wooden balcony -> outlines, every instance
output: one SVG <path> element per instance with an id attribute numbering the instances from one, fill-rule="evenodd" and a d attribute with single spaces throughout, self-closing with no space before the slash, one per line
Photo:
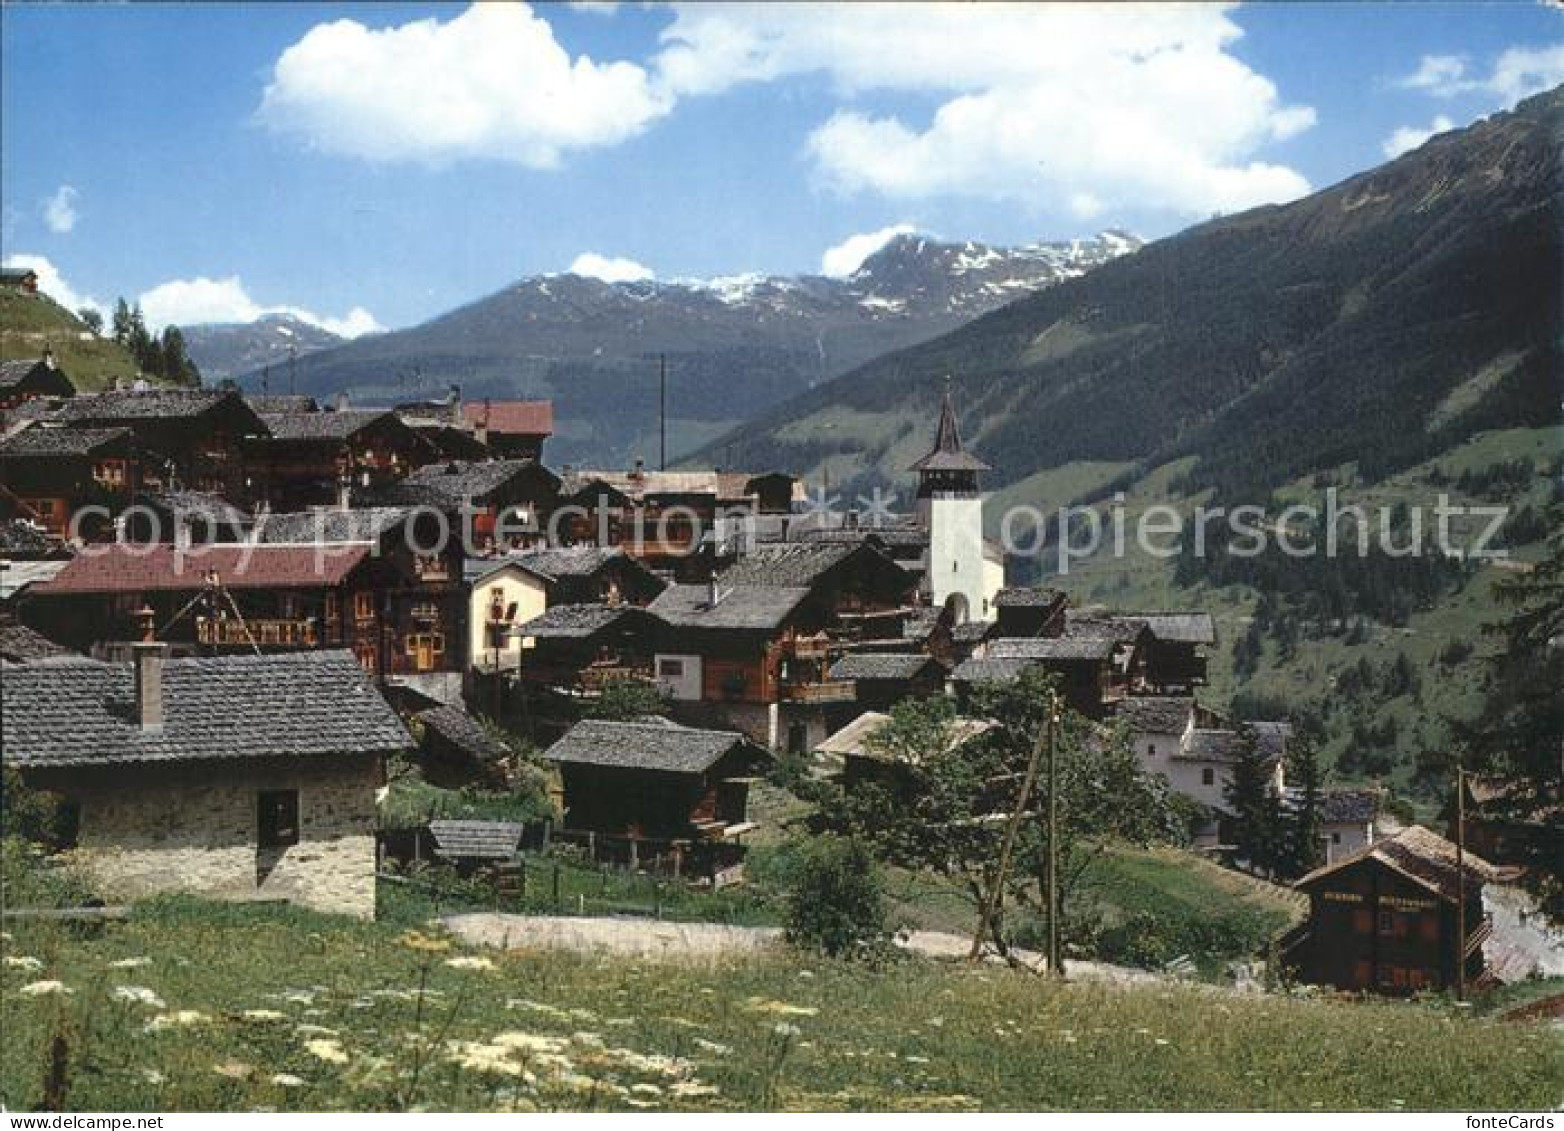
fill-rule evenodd
<path id="1" fill-rule="evenodd" d="M 856 684 L 850 680 L 821 680 L 809 682 L 784 682 L 781 687 L 783 700 L 796 703 L 820 703 L 852 701 L 856 695 Z"/>
<path id="2" fill-rule="evenodd" d="M 196 639 L 199 644 L 211 646 L 249 646 L 253 643 L 260 646 L 306 648 L 318 646 L 318 637 L 315 621 L 311 619 L 222 619 L 198 618 L 196 624 Z"/>
<path id="3" fill-rule="evenodd" d="M 800 660 L 824 660 L 828 657 L 831 643 L 830 638 L 823 633 L 815 636 L 805 637 L 794 637 L 782 643 L 782 657 Z"/>

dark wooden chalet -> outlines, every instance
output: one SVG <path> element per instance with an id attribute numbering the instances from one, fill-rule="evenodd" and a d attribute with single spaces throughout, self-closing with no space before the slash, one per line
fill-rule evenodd
<path id="1" fill-rule="evenodd" d="M 23 407 L 31 419 L 78 428 L 128 428 L 134 435 L 141 462 L 141 483 L 149 488 L 217 491 L 233 499 L 242 495 L 244 444 L 249 438 L 266 434 L 266 425 L 237 392 L 205 389 L 132 389 L 80 395 L 66 399 L 33 402 Z"/>
<path id="2" fill-rule="evenodd" d="M 831 680 L 850 680 L 855 686 L 858 706 L 884 712 L 905 698 L 933 697 L 942 694 L 948 669 L 934 657 L 919 653 L 896 653 L 868 651 L 849 653 L 834 663 L 827 674 Z"/>
<path id="3" fill-rule="evenodd" d="M 252 516 L 218 494 L 183 490 L 139 493 L 124 517 L 122 541 L 137 543 L 164 542 L 186 545 L 210 542 L 234 542 L 244 540 L 252 524 Z"/>
<path id="4" fill-rule="evenodd" d="M 524 682 L 577 694 L 596 694 L 607 684 L 628 681 L 652 681 L 654 651 L 661 621 L 647 610 L 630 605 L 572 604 L 554 606 L 518 627 L 523 646 L 518 668 Z"/>
<path id="5" fill-rule="evenodd" d="M 1024 587 L 1007 587 L 999 590 L 994 597 L 995 617 L 998 635 L 1004 637 L 1060 636 L 1064 633 L 1068 599 L 1062 591 L 1046 588 Z"/>
<path id="6" fill-rule="evenodd" d="M 1150 631 L 1151 637 L 1145 660 L 1144 677 L 1148 684 L 1163 693 L 1188 693 L 1207 682 L 1207 660 L 1203 650 L 1216 644 L 1214 621 L 1209 613 L 1159 613 L 1126 613 L 1120 619 L 1143 622 Z"/>
<path id="7" fill-rule="evenodd" d="M 18 515 L 34 521 L 55 538 L 65 538 L 69 532 L 92 540 L 113 532 L 113 518 L 125 509 L 138 485 L 139 465 L 134 435 L 124 427 L 95 427 L 73 428 L 35 423 L 0 440 L 0 490 L 10 499 Z M 72 518 L 89 505 L 105 512 L 90 519 L 84 517 L 75 531 L 71 531 Z"/>
<path id="8" fill-rule="evenodd" d="M 1483 885 L 1497 877 L 1493 866 L 1469 852 L 1458 870 L 1455 845 L 1420 826 L 1412 826 L 1351 856 L 1310 873 L 1295 885 L 1310 897 L 1309 919 L 1283 939 L 1282 961 L 1305 982 L 1398 996 L 1445 989 L 1455 984 L 1458 969 L 1464 966 L 1466 985 L 1476 987 L 1490 980 L 1482 947 L 1492 932 L 1492 917 L 1483 910 Z M 1465 899 L 1464 949 L 1456 910 Z"/>
<path id="9" fill-rule="evenodd" d="M 461 423 L 473 436 L 475 440 L 497 458 L 541 460 L 544 443 L 554 430 L 553 405 L 551 401 L 486 400 L 461 405 Z"/>
<path id="10" fill-rule="evenodd" d="M 0 288 L 22 294 L 34 295 L 38 293 L 39 278 L 37 272 L 31 267 L 0 267 Z"/>
<path id="11" fill-rule="evenodd" d="M 565 831 L 668 840 L 731 841 L 757 828 L 748 811 L 749 789 L 771 764 L 770 754 L 739 733 L 684 727 L 662 718 L 631 722 L 581 721 L 544 753 L 562 774 Z"/>
<path id="12" fill-rule="evenodd" d="M 46 351 L 42 358 L 0 361 L 0 423 L 4 423 L 4 413 L 22 403 L 40 397 L 68 398 L 75 395 L 75 387 L 56 363 L 52 352 Z"/>
<path id="13" fill-rule="evenodd" d="M 651 603 L 668 585 L 638 560 L 617 547 L 567 546 L 514 553 L 489 561 L 513 563 L 544 582 L 548 605 L 564 604 L 625 603 L 644 606 Z"/>
<path id="14" fill-rule="evenodd" d="M 1108 704 L 1117 698 L 1114 654 L 1117 644 L 1112 636 L 1000 638 L 987 641 L 982 655 L 967 660 L 956 667 L 950 676 L 962 701 L 981 683 L 1014 681 L 1027 668 L 1040 668 L 1057 676 L 1059 691 L 1068 707 L 1090 717 L 1100 717 Z"/>
<path id="15" fill-rule="evenodd" d="M 470 541 L 466 549 L 472 552 L 528 548 L 540 542 L 559 494 L 560 478 L 533 460 L 501 460 L 469 461 L 456 460 L 429 464 L 380 492 L 376 501 L 391 505 L 434 507 L 447 515 L 458 541 Z"/>
<path id="16" fill-rule="evenodd" d="M 419 735 L 419 751 L 425 779 L 434 784 L 453 788 L 478 783 L 491 787 L 503 786 L 505 779 L 505 762 L 510 752 L 495 736 L 461 706 L 452 704 L 428 708 L 413 716 Z"/>
<path id="17" fill-rule="evenodd" d="M 354 492 L 375 491 L 440 458 L 437 449 L 390 410 L 342 409 L 336 411 L 265 413 L 261 418 L 269 433 L 246 441 L 246 498 L 255 505 L 263 503 L 277 510 L 291 511 L 339 503 Z"/>

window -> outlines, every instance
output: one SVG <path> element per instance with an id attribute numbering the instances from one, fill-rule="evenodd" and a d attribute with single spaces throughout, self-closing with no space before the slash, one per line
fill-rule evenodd
<path id="1" fill-rule="evenodd" d="M 1341 832 L 1331 832 L 1331 843 L 1337 845 L 1341 843 Z"/>
<path id="2" fill-rule="evenodd" d="M 258 830 L 258 846 L 262 848 L 276 848 L 289 846 L 299 843 L 299 796 L 296 790 L 260 791 L 257 796 Z"/>
<path id="3" fill-rule="evenodd" d="M 955 573 L 959 572 L 959 560 L 953 560 L 952 565 L 952 572 Z"/>
<path id="4" fill-rule="evenodd" d="M 373 619 L 375 613 L 374 600 L 374 593 L 366 591 L 354 593 L 354 615 L 357 620 L 368 620 Z"/>
<path id="5" fill-rule="evenodd" d="M 1203 767 L 1201 773 L 1202 784 L 1208 786 L 1214 785 L 1215 781 L 1215 772 L 1213 767 Z"/>
<path id="6" fill-rule="evenodd" d="M 789 725 L 788 736 L 788 751 L 793 754 L 804 754 L 807 748 L 808 735 L 807 728 L 804 723 L 793 723 Z"/>
<path id="7" fill-rule="evenodd" d="M 682 678 L 684 674 L 684 664 L 681 659 L 659 659 L 658 670 L 660 676 L 670 678 Z"/>
<path id="8" fill-rule="evenodd" d="M 1380 910 L 1378 914 L 1378 933 L 1383 936 L 1394 936 L 1402 934 L 1400 918 L 1394 911 L 1386 910 Z"/>
<path id="9" fill-rule="evenodd" d="M 1352 919 L 1354 932 L 1358 934 L 1372 934 L 1373 920 L 1371 912 L 1366 909 L 1354 910 Z"/>
<path id="10" fill-rule="evenodd" d="M 1156 753 L 1156 748 L 1154 743 L 1149 743 L 1147 746 L 1147 755 L 1150 757 L 1155 757 Z"/>

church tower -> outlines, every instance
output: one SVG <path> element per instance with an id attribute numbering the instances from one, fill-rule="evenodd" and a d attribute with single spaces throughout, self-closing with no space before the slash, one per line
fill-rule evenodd
<path id="1" fill-rule="evenodd" d="M 1003 582 L 1003 562 L 986 551 L 978 476 L 990 466 L 962 449 L 952 395 L 948 380 L 932 450 L 909 468 L 919 474 L 916 515 L 930 534 L 924 588 L 932 606 L 954 605 L 958 622 L 992 617 L 992 602 Z"/>

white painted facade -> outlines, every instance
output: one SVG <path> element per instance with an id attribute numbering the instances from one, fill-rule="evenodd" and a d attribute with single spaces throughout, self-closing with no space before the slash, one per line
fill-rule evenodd
<path id="1" fill-rule="evenodd" d="M 509 565 L 498 568 L 474 583 L 471 589 L 469 608 L 469 656 L 473 665 L 491 665 L 498 654 L 501 668 L 514 668 L 522 645 L 521 639 L 507 634 L 500 637 L 498 650 L 490 630 L 493 610 L 497 605 L 501 611 L 503 628 L 520 625 L 542 614 L 547 608 L 546 588 L 541 579 L 516 565 Z"/>
<path id="2" fill-rule="evenodd" d="M 674 700 L 697 701 L 702 698 L 702 658 L 697 654 L 656 653 L 654 660 L 656 685 L 661 694 Z"/>
<path id="3" fill-rule="evenodd" d="M 1321 825 L 1321 839 L 1323 843 L 1324 862 L 1328 865 L 1350 856 L 1370 846 L 1374 841 L 1373 822 L 1328 822 Z"/>
<path id="4" fill-rule="evenodd" d="M 932 606 L 943 607 L 951 597 L 959 595 L 964 612 L 957 621 L 990 619 L 993 601 L 1003 583 L 1003 567 L 991 561 L 986 551 L 983 533 L 983 507 L 981 498 L 973 492 L 938 493 L 928 500 L 930 547 L 926 573 Z"/>

